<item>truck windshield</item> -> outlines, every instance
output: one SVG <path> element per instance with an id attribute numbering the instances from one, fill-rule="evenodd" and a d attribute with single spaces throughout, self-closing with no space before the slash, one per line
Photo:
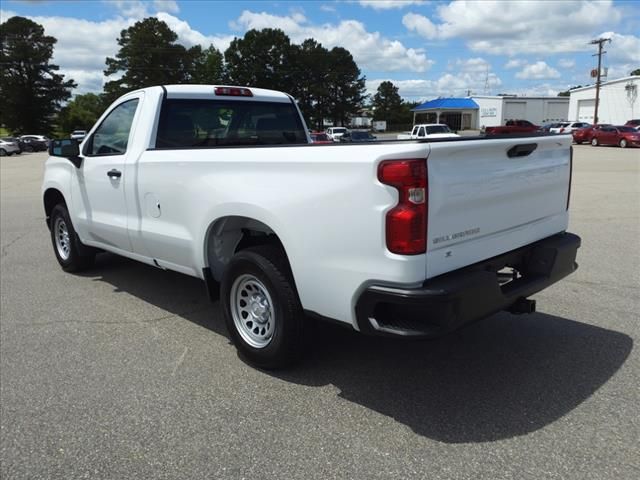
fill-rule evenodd
<path id="1" fill-rule="evenodd" d="M 156 148 L 170 148 L 256 145 L 303 144 L 308 143 L 306 134 L 296 108 L 290 103 L 206 100 L 168 99 L 163 103 L 157 135 Z"/>

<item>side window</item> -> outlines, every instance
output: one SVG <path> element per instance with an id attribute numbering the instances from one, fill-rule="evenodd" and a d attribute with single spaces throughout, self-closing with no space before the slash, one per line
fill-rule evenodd
<path id="1" fill-rule="evenodd" d="M 425 129 L 424 127 L 420 127 L 418 133 L 418 137 L 425 137 Z"/>
<path id="2" fill-rule="evenodd" d="M 132 99 L 121 104 L 111 111 L 93 134 L 85 150 L 85 155 L 93 156 L 106 155 L 121 155 L 126 153 L 130 130 L 138 103 L 138 99 Z"/>

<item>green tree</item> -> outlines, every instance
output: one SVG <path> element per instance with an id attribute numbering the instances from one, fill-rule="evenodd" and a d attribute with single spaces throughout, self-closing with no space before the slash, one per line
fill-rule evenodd
<path id="1" fill-rule="evenodd" d="M 397 124 L 406 122 L 406 112 L 404 107 L 404 103 L 398 92 L 399 89 L 391 81 L 384 81 L 379 86 L 376 93 L 373 98 L 374 116 L 374 120 L 385 120 L 390 124 Z"/>
<path id="2" fill-rule="evenodd" d="M 331 94 L 328 83 L 329 72 L 331 68 L 329 51 L 319 43 L 312 39 L 306 39 L 302 44 L 293 46 L 292 63 L 296 67 L 291 72 L 293 83 L 290 93 L 295 97 L 302 112 L 309 125 L 322 129 L 324 118 L 329 116 L 329 107 L 331 103 Z"/>
<path id="3" fill-rule="evenodd" d="M 53 120 L 62 103 L 70 97 L 71 90 L 77 86 L 72 79 L 65 80 L 64 76 L 57 73 L 59 66 L 50 63 L 56 39 L 46 35 L 42 26 L 26 18 L 15 16 L 0 25 L 0 65 L 2 65 L 2 73 L 0 77 L 0 96 L 2 100 L 2 123 L 14 134 L 23 133 L 42 134 L 51 132 Z"/>
<path id="4" fill-rule="evenodd" d="M 630 74 L 631 76 L 640 75 L 640 68 L 638 68 L 630 72 Z"/>
<path id="5" fill-rule="evenodd" d="M 332 98 L 328 113 L 336 125 L 343 125 L 347 124 L 349 117 L 355 114 L 362 108 L 365 97 L 365 77 L 361 73 L 350 52 L 342 47 L 334 47 L 329 53 L 329 64 L 331 65 L 327 80 Z"/>
<path id="6" fill-rule="evenodd" d="M 243 38 L 234 38 L 224 55 L 227 73 L 226 81 L 230 84 L 280 90 L 287 92 L 293 91 L 295 70 L 292 56 L 293 52 L 289 37 L 281 30 L 268 28 L 259 31 L 254 29 L 247 31 Z"/>
<path id="7" fill-rule="evenodd" d="M 178 36 L 166 23 L 154 17 L 150 17 L 135 23 L 134 25 L 122 31 L 118 40 L 119 50 L 115 57 L 106 59 L 105 77 L 123 73 L 119 79 L 107 82 L 105 86 L 105 101 L 108 103 L 124 93 L 131 90 L 157 85 L 188 82 L 193 72 L 193 62 L 198 53 L 195 49 L 188 50 L 183 46 L 176 43 Z"/>
<path id="8" fill-rule="evenodd" d="M 208 48 L 203 50 L 200 46 L 196 46 L 189 50 L 192 60 L 191 72 L 190 79 L 191 83 L 202 84 L 218 84 L 222 83 L 224 76 L 224 65 L 222 53 L 211 44 Z"/>
<path id="9" fill-rule="evenodd" d="M 579 86 L 574 86 L 565 91 L 562 91 L 557 94 L 557 96 L 562 97 L 569 97 L 570 95 L 571 90 L 572 90 L 583 87 L 581 86 L 583 85 L 577 85 Z"/>
<path id="10" fill-rule="evenodd" d="M 77 129 L 89 130 L 102 113 L 105 107 L 101 97 L 93 93 L 87 93 L 87 94 L 75 96 L 61 111 L 58 117 L 58 126 L 63 133 L 68 134 Z"/>

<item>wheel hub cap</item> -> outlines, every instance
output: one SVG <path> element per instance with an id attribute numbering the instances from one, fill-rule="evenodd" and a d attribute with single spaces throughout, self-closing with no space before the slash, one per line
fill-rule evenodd
<path id="1" fill-rule="evenodd" d="M 66 224 L 65 219 L 58 217 L 55 221 L 54 227 L 55 241 L 57 251 L 59 255 L 63 260 L 67 260 L 70 255 L 70 251 L 71 247 L 69 231 Z"/>
<path id="2" fill-rule="evenodd" d="M 235 327 L 242 339 L 254 348 L 264 348 L 271 342 L 275 327 L 275 318 L 272 299 L 266 286 L 255 276 L 248 274 L 239 276 L 233 283 L 230 294 L 230 308 Z"/>

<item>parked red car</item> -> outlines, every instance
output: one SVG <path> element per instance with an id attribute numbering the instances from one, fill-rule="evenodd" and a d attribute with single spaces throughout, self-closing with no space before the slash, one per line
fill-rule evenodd
<path id="1" fill-rule="evenodd" d="M 629 126 L 606 126 L 595 130 L 591 143 L 592 146 L 605 145 L 618 145 L 623 148 L 630 146 L 635 146 L 640 147 L 640 132 Z"/>
<path id="2" fill-rule="evenodd" d="M 508 120 L 505 126 L 486 127 L 485 132 L 486 135 L 513 134 L 527 133 L 531 133 L 539 131 L 540 127 L 526 120 Z"/>
<path id="3" fill-rule="evenodd" d="M 326 133 L 322 132 L 311 132 L 310 135 L 313 143 L 316 144 L 330 144 L 334 143 L 327 135 Z"/>
<path id="4" fill-rule="evenodd" d="M 596 125 L 579 129 L 572 132 L 574 142 L 577 144 L 587 143 L 591 143 L 595 131 L 605 127 L 613 126 L 610 124 L 600 124 Z"/>
<path id="5" fill-rule="evenodd" d="M 628 120 L 625 124 L 625 126 L 629 126 L 636 129 L 636 130 L 640 130 L 640 119 L 631 119 L 633 120 Z"/>

